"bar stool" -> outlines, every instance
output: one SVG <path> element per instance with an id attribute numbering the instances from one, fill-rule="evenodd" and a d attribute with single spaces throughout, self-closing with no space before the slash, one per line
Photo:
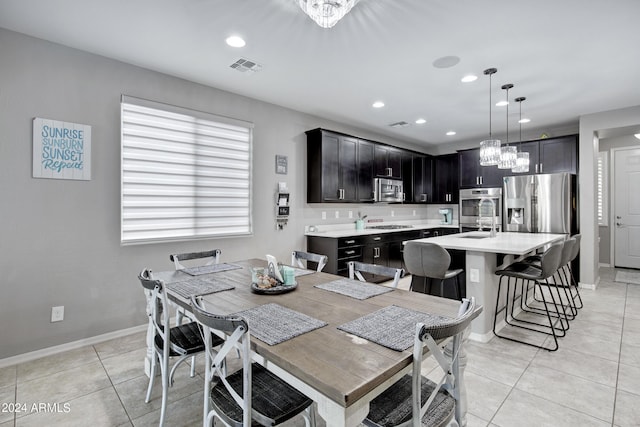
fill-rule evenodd
<path id="1" fill-rule="evenodd" d="M 465 271 L 462 269 L 449 270 L 451 259 L 450 254 L 443 248 L 437 244 L 424 242 L 408 241 L 405 245 L 403 254 L 404 262 L 408 272 L 413 275 L 410 289 L 413 290 L 414 283 L 423 282 L 427 279 L 440 279 L 440 296 L 444 297 L 444 284 L 445 280 L 455 278 L 456 287 L 455 285 L 456 299 L 461 300 L 462 296 L 462 290 L 459 275 Z M 431 283 L 430 281 L 427 293 L 431 292 Z"/>
<path id="2" fill-rule="evenodd" d="M 560 312 L 552 292 L 548 292 L 552 302 L 547 301 L 542 286 L 550 286 L 549 280 L 558 270 L 562 257 L 563 242 L 558 242 L 549 247 L 540 257 L 540 266 L 527 262 L 515 262 L 501 270 L 497 270 L 495 274 L 500 276 L 494 317 L 493 332 L 498 337 L 525 344 L 550 351 L 558 350 L 558 343 L 557 338 L 565 335 L 566 330 L 559 315 L 554 319 L 549 308 L 549 304 L 553 304 L 556 308 L 555 312 Z M 543 324 L 515 317 L 513 307 L 516 300 L 526 298 L 525 286 L 529 286 L 525 281 L 533 282 L 534 288 L 538 288 L 543 305 L 547 324 Z M 504 320 L 507 326 L 517 327 L 535 332 L 552 336 L 554 345 L 550 348 L 539 345 L 504 335 L 499 334 L 496 328 L 498 317 L 504 311 Z M 506 299 L 504 305 L 500 307 L 501 291 L 504 277 L 507 277 L 506 292 Z M 516 295 L 518 278 L 522 281 L 522 285 L 520 295 Z M 513 287 L 511 281 L 512 277 L 514 280 Z M 560 327 L 555 325 L 560 321 Z M 511 313 L 511 320 L 508 319 Z"/>
<path id="3" fill-rule="evenodd" d="M 579 291 L 579 286 L 576 280 L 573 271 L 572 263 L 577 257 L 580 251 L 581 234 L 577 234 L 572 237 L 575 241 L 572 252 L 570 261 L 565 267 L 565 271 L 568 276 L 568 279 L 575 290 L 575 294 L 571 293 L 572 298 L 577 309 L 580 309 L 584 307 Z M 575 298 L 577 297 L 579 305 L 577 304 Z"/>
<path id="4" fill-rule="evenodd" d="M 552 280 L 545 285 L 551 294 L 554 289 L 558 298 L 558 302 L 555 313 L 551 312 L 555 317 L 563 316 L 565 321 L 564 325 L 566 325 L 565 330 L 569 330 L 569 320 L 573 320 L 577 314 L 577 308 L 572 294 L 570 288 L 571 284 L 566 275 L 565 269 L 571 261 L 574 247 L 576 242 L 575 238 L 569 238 L 563 242 L 560 264 L 556 273 L 552 276 Z M 544 314 L 543 310 L 528 304 L 528 293 L 531 287 L 527 286 L 525 295 L 521 300 L 521 308 L 523 311 Z M 542 264 L 540 255 L 535 255 L 526 258 L 519 263 L 528 263 L 538 267 Z M 534 300 L 538 302 L 544 302 L 537 298 L 534 292 Z M 566 303 L 563 303 L 563 298 L 560 292 L 562 289 Z"/>

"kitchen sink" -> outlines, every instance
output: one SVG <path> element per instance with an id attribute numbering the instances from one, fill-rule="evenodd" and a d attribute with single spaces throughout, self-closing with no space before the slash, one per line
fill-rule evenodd
<path id="1" fill-rule="evenodd" d="M 476 239 L 480 239 L 489 238 L 490 236 L 490 234 L 488 233 L 486 234 L 476 234 L 462 235 L 458 236 L 459 238 Z"/>

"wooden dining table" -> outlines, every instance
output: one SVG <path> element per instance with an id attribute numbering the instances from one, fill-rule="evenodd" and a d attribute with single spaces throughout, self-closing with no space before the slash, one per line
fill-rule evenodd
<path id="1" fill-rule="evenodd" d="M 324 326 L 275 345 L 270 345 L 252 336 L 251 343 L 255 361 L 260 363 L 316 402 L 319 415 L 332 427 L 357 426 L 369 413 L 369 402 L 411 369 L 412 347 L 402 351 L 396 351 L 373 342 L 339 330 L 339 326 L 386 307 L 396 306 L 440 316 L 456 317 L 459 305 L 456 301 L 399 289 L 362 300 L 313 287 L 345 277 L 314 271 L 296 277 L 297 287 L 293 291 L 275 295 L 255 294 L 251 288 L 251 267 L 266 267 L 266 260 L 250 259 L 228 263 L 242 268 L 197 276 L 201 278 L 213 278 L 235 285 L 234 289 L 209 294 L 202 297 L 208 311 L 223 315 L 235 313 L 270 303 L 274 303 L 325 322 Z M 153 277 L 168 284 L 193 279 L 191 275 L 179 270 L 153 273 Z M 167 287 L 170 299 L 189 310 L 190 306 L 188 300 L 173 292 Z"/>

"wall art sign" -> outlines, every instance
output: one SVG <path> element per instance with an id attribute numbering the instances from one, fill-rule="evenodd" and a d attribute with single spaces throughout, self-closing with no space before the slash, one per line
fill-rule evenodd
<path id="1" fill-rule="evenodd" d="M 91 126 L 86 125 L 39 118 L 33 118 L 33 178 L 40 178 L 80 180 L 91 180 Z"/>
<path id="2" fill-rule="evenodd" d="M 287 156 L 281 155 L 276 155 L 275 159 L 276 173 L 279 174 L 285 174 L 286 176 L 288 169 L 288 160 Z"/>

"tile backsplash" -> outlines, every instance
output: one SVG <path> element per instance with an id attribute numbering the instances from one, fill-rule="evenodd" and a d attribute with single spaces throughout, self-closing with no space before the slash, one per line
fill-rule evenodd
<path id="1" fill-rule="evenodd" d="M 442 218 L 438 212 L 439 208 L 446 207 L 453 209 L 453 220 L 457 222 L 458 216 L 458 204 L 425 205 L 379 204 L 356 205 L 346 204 L 306 204 L 303 210 L 304 225 L 318 225 L 341 224 L 352 223 L 361 216 L 367 215 L 365 221 L 370 222 L 375 222 L 414 221 L 418 220 L 433 221 L 438 221 Z"/>

